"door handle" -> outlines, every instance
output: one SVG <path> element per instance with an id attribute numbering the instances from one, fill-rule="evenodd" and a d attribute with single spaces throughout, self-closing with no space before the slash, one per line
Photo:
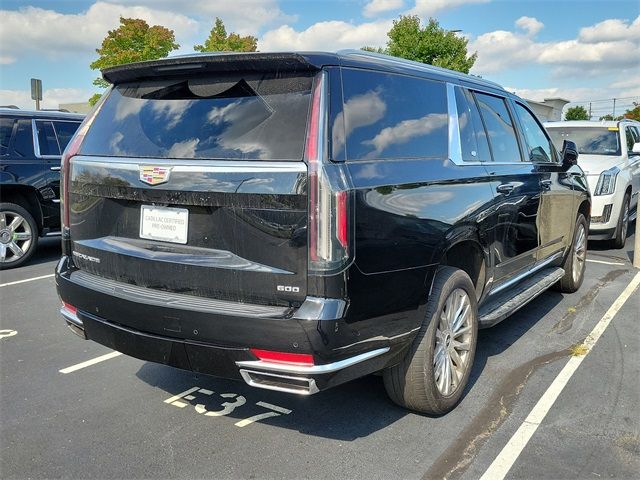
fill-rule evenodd
<path id="1" fill-rule="evenodd" d="M 53 171 L 60 171 L 61 169 L 61 167 L 59 166 L 53 166 L 55 167 L 50 167 L 50 170 Z"/>
<path id="2" fill-rule="evenodd" d="M 552 181 L 547 179 L 543 180 L 541 180 L 540 183 L 543 189 L 547 190 L 551 189 L 552 183 Z"/>
<path id="3" fill-rule="evenodd" d="M 506 184 L 501 184 L 496 187 L 496 192 L 508 195 L 509 194 L 514 190 L 515 186 L 513 183 L 504 183 Z"/>

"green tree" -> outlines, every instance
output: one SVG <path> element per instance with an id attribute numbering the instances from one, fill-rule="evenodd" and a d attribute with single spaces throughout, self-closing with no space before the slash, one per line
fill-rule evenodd
<path id="1" fill-rule="evenodd" d="M 624 118 L 623 116 L 615 116 L 615 117 L 611 114 L 607 114 L 598 118 L 601 121 L 616 121 L 620 120 Z"/>
<path id="2" fill-rule="evenodd" d="M 216 17 L 214 26 L 211 30 L 209 36 L 205 41 L 203 45 L 195 45 L 193 50 L 201 52 L 221 52 L 225 51 L 242 52 L 255 52 L 257 49 L 257 38 L 251 35 L 243 36 L 233 32 L 227 35 L 226 29 L 223 22 L 220 18 Z"/>
<path id="3" fill-rule="evenodd" d="M 385 50 L 365 46 L 362 50 L 373 51 L 437 66 L 466 73 L 471 69 L 477 58 L 477 52 L 468 56 L 468 40 L 455 34 L 455 32 L 441 28 L 437 20 L 430 18 L 428 24 L 423 27 L 418 16 L 400 16 L 399 19 L 393 21 L 393 26 L 387 34 L 389 39 Z"/>
<path id="4" fill-rule="evenodd" d="M 165 57 L 172 51 L 180 47 L 175 41 L 174 31 L 159 25 L 149 26 L 147 22 L 141 19 L 137 19 L 120 17 L 120 26 L 114 30 L 110 30 L 100 46 L 96 51 L 99 57 L 90 64 L 90 68 L 96 70 L 134 62 L 157 59 Z M 105 88 L 110 84 L 99 76 L 92 83 L 98 87 Z M 94 103 L 99 99 L 99 94 L 94 94 L 89 101 Z"/>
<path id="5" fill-rule="evenodd" d="M 640 121 L 640 103 L 638 102 L 633 102 L 633 108 L 628 109 L 623 116 L 624 116 L 624 118 Z"/>
<path id="6" fill-rule="evenodd" d="M 575 106 L 568 109 L 565 114 L 565 120 L 569 121 L 570 120 L 588 120 L 590 119 L 588 111 L 582 106 Z"/>
<path id="7" fill-rule="evenodd" d="M 379 47 L 363 46 L 365 47 L 361 47 L 361 50 L 369 52 L 384 54 L 388 53 L 387 52 L 386 49 L 382 48 L 383 47 Z"/>

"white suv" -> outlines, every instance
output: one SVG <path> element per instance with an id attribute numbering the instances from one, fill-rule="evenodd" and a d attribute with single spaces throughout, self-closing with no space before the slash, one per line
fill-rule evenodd
<path id="1" fill-rule="evenodd" d="M 591 219 L 588 238 L 598 240 L 611 240 L 615 248 L 623 248 L 627 235 L 629 221 L 636 217 L 640 182 L 640 122 L 629 120 L 600 122 L 586 121 L 566 121 L 545 123 L 546 128 L 556 146 L 560 149 L 564 139 L 576 142 L 579 154 L 578 163 L 586 174 L 592 198 Z"/>

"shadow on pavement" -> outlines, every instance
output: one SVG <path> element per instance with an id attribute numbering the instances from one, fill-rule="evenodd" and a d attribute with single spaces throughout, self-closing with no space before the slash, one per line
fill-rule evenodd
<path id="1" fill-rule="evenodd" d="M 49 238 L 43 238 L 39 239 L 38 245 L 35 253 L 29 262 L 24 265 L 36 265 L 53 261 L 57 261 L 61 256 L 61 241 L 60 237 L 51 237 Z"/>

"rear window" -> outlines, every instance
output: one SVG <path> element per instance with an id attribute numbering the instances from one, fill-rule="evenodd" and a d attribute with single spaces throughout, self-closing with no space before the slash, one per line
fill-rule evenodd
<path id="1" fill-rule="evenodd" d="M 113 88 L 86 136 L 81 147 L 81 154 L 106 156 L 190 159 L 288 160 L 302 160 L 307 119 L 311 96 L 312 75 L 282 74 L 256 74 L 227 76 L 178 78 L 122 84 Z"/>
<path id="2" fill-rule="evenodd" d="M 618 127 L 598 127 L 556 127 L 546 128 L 554 144 L 558 150 L 562 150 L 563 141 L 568 140 L 573 141 L 577 146 L 579 154 L 608 155 L 621 155 L 621 153 Z"/>

